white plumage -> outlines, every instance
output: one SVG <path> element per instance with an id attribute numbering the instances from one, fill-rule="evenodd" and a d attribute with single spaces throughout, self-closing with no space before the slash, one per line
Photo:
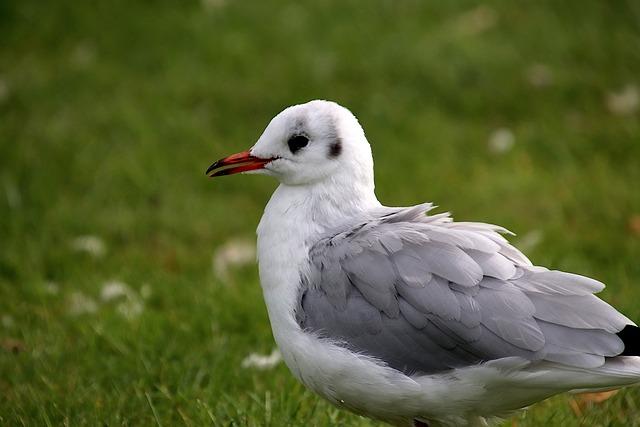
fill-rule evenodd
<path id="1" fill-rule="evenodd" d="M 332 102 L 314 101 L 285 109 L 273 119 L 252 149 L 215 162 L 207 172 L 215 176 L 251 171 L 276 177 L 281 183 L 269 201 L 258 227 L 258 254 L 261 283 L 274 335 L 288 368 L 306 386 L 339 407 L 397 425 L 427 422 L 431 425 L 478 425 L 564 391 L 615 388 L 640 381 L 640 357 L 630 355 L 628 339 L 640 337 L 632 322 L 593 294 L 605 286 L 586 277 L 535 267 L 501 235 L 507 230 L 488 224 L 453 222 L 448 214 L 428 215 L 430 203 L 408 208 L 384 208 L 375 197 L 371 150 L 362 129 L 351 112 Z"/>

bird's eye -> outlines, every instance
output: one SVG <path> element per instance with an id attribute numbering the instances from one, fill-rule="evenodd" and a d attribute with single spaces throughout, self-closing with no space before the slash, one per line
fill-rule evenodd
<path id="1" fill-rule="evenodd" d="M 308 144 L 309 140 L 306 136 L 302 135 L 295 135 L 291 137 L 290 137 L 287 143 L 291 152 L 295 154 L 297 151 L 304 147 Z"/>

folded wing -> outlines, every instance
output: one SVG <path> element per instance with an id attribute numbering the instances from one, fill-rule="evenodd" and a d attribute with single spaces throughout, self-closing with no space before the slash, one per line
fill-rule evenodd
<path id="1" fill-rule="evenodd" d="M 536 267 L 501 235 L 507 230 L 487 224 L 454 222 L 445 214 L 426 216 L 431 205 L 420 205 L 412 208 L 387 210 L 329 233 L 321 238 L 310 250 L 310 269 L 303 279 L 296 315 L 301 327 L 355 351 L 375 358 L 406 373 L 434 373 L 505 357 L 518 356 L 534 361 L 545 360 L 583 368 L 603 366 L 606 357 L 614 357 L 625 352 L 625 345 L 617 334 L 632 322 L 593 294 L 605 288 L 600 282 L 582 276 Z"/>

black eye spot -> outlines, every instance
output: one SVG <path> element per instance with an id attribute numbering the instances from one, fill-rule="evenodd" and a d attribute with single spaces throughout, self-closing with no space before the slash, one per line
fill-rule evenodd
<path id="1" fill-rule="evenodd" d="M 295 135 L 291 137 L 290 137 L 287 143 L 291 152 L 295 154 L 295 153 L 308 144 L 309 140 L 306 136 L 302 135 Z"/>

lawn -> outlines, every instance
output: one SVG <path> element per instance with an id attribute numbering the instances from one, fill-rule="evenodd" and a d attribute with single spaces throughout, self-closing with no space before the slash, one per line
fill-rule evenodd
<path id="1" fill-rule="evenodd" d="M 9 0 L 0 3 L 0 425 L 14 425 L 369 426 L 375 423 L 333 408 L 297 384 L 282 363 L 268 370 L 242 366 L 249 354 L 270 354 L 274 346 L 254 264 L 239 241 L 252 241 L 262 210 L 277 183 L 264 177 L 246 176 L 210 181 L 203 173 L 212 160 L 252 146 L 271 117 L 286 106 L 316 98 L 336 100 L 353 110 L 365 128 L 375 154 L 377 193 L 382 203 L 403 206 L 431 200 L 460 219 L 500 223 L 518 234 L 513 241 L 540 265 L 589 275 L 609 284 L 602 296 L 634 320 L 640 320 L 640 3 L 632 1 L 469 2 L 319 1 L 306 5 L 281 1 L 250 2 L 209 0 L 183 2 L 103 0 L 96 2 Z M 598 403 L 559 395 L 505 421 L 505 426 L 640 426 L 640 389 L 631 388 Z M 237 245 L 240 259 L 228 266 L 219 248 Z"/>

